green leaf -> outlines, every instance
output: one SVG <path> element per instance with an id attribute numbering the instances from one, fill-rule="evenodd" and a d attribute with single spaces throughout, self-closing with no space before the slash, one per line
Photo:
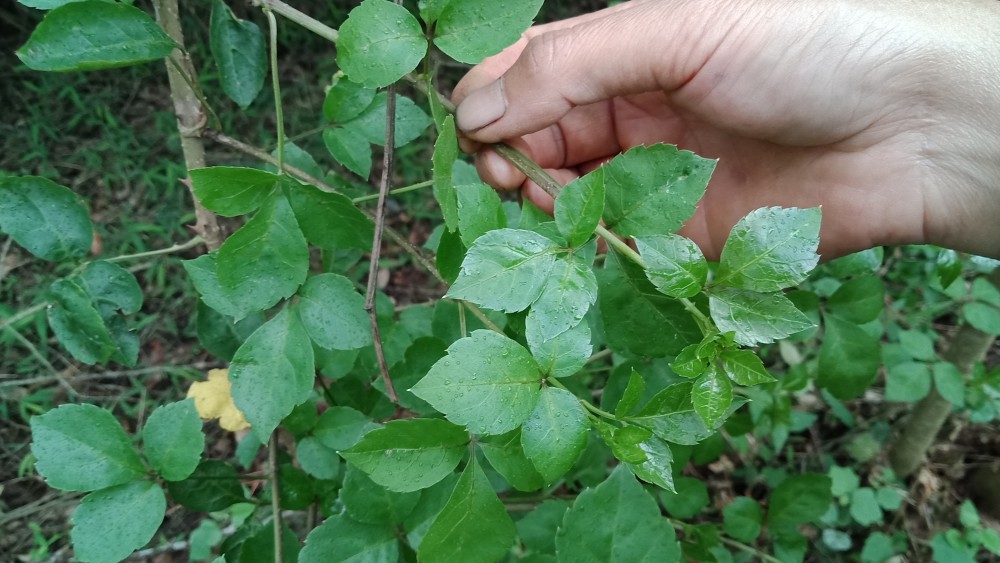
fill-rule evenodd
<path id="1" fill-rule="evenodd" d="M 210 44 L 213 57 L 219 69 L 222 91 L 242 108 L 246 108 L 256 97 L 262 89 L 267 71 L 267 64 L 264 37 L 258 26 L 254 22 L 237 19 L 222 0 L 214 0 L 210 20 Z"/>
<path id="2" fill-rule="evenodd" d="M 858 524 L 868 527 L 883 521 L 883 517 L 882 510 L 877 501 L 874 489 L 866 487 L 855 489 L 851 494 L 850 508 L 849 511 L 851 516 Z"/>
<path id="3" fill-rule="evenodd" d="M 44 71 L 70 71 L 93 70 L 120 67 L 159 59 L 168 55 L 176 46 L 148 14 L 130 5 L 97 1 L 86 1 L 66 4 L 49 12 L 16 54 L 30 69 Z"/>
<path id="4" fill-rule="evenodd" d="M 770 207 L 755 210 L 739 221 L 733 228 L 721 254 L 719 270 L 713 284 L 763 292 L 777 291 L 800 284 L 817 264 L 819 257 L 816 251 L 818 246 L 821 212 L 819 208 L 806 209 Z"/>
<path id="5" fill-rule="evenodd" d="M 466 247 L 471 247 L 475 240 L 484 234 L 490 231 L 503 228 L 506 224 L 506 219 L 499 196 L 493 188 L 483 183 L 459 186 L 455 188 L 457 195 L 458 223 L 462 240 Z"/>
<path id="6" fill-rule="evenodd" d="M 541 235 L 530 231 L 507 229 L 499 229 L 480 236 L 468 251 L 458 278 L 445 297 L 470 301 L 481 306 L 506 312 L 522 311 L 537 300 L 556 261 L 556 243 Z"/>
<path id="7" fill-rule="evenodd" d="M 250 168 L 218 166 L 191 170 L 189 173 L 194 193 L 205 207 L 223 216 L 237 216 L 246 214 L 258 208 L 273 192 L 280 177 L 269 172 Z"/>
<path id="8" fill-rule="evenodd" d="M 318 479 L 327 480 L 336 479 L 340 472 L 340 459 L 336 451 L 325 446 L 317 437 L 308 436 L 298 441 L 296 445 L 296 458 L 303 470 L 310 475 Z"/>
<path id="9" fill-rule="evenodd" d="M 515 527 L 502 502 L 498 499 L 485 475 L 473 458 L 461 475 L 450 498 L 421 541 L 417 552 L 419 560 L 428 563 L 449 563 L 459 561 L 470 563 L 491 563 L 499 559 L 512 547 L 515 537 Z"/>
<path id="10" fill-rule="evenodd" d="M 749 290 L 722 288 L 714 288 L 709 296 L 709 305 L 712 317 L 721 333 L 735 331 L 734 340 L 741 345 L 748 346 L 770 343 L 814 326 L 812 322 L 794 306 L 792 302 L 781 293 L 760 293 Z"/>
<path id="11" fill-rule="evenodd" d="M 418 491 L 401 493 L 392 492 L 371 480 L 363 471 L 353 466 L 349 465 L 338 497 L 348 514 L 356 521 L 368 524 L 397 524 L 402 522 L 414 509 L 422 494 Z"/>
<path id="12" fill-rule="evenodd" d="M 252 315 L 237 323 L 230 318 L 213 309 L 200 300 L 198 304 L 197 315 L 197 325 L 198 339 L 208 352 L 223 360 L 230 361 L 238 348 L 246 338 L 264 322 L 263 314 Z"/>
<path id="13" fill-rule="evenodd" d="M 328 408 L 319 418 L 312 431 L 314 436 L 325 446 L 337 451 L 349 449 L 360 441 L 370 431 L 381 428 L 381 426 L 362 413 L 349 407 L 334 406 Z"/>
<path id="14" fill-rule="evenodd" d="M 263 310 L 292 295 L 306 279 L 309 265 L 309 255 L 306 240 L 299 229 L 288 201 L 279 193 L 266 202 L 254 217 L 224 242 L 218 252 L 216 267 L 219 282 L 225 288 L 254 296 L 259 310 Z"/>
<path id="15" fill-rule="evenodd" d="M 668 444 L 656 436 L 649 436 L 637 444 L 640 451 L 644 454 L 646 459 L 641 462 L 628 462 L 628 466 L 638 478 L 658 486 L 668 491 L 675 491 L 673 476 L 673 454 Z"/>
<path id="16" fill-rule="evenodd" d="M 930 392 L 932 379 L 929 365 L 921 362 L 904 362 L 899 364 L 888 366 L 887 371 L 885 397 L 887 401 L 915 402 L 925 397 Z"/>
<path id="17" fill-rule="evenodd" d="M 322 524 L 311 531 L 298 558 L 298 563 L 396 563 L 399 559 L 399 545 L 394 528 L 386 525 L 374 525 L 359 523 L 346 514 L 339 514 L 326 519 Z"/>
<path id="18" fill-rule="evenodd" d="M 577 563 L 656 563 L 681 560 L 681 553 L 672 526 L 660 515 L 659 508 L 653 498 L 648 495 L 625 467 L 620 464 L 603 483 L 580 494 L 566 514 L 555 538 L 559 560 Z"/>
<path id="19" fill-rule="evenodd" d="M 291 141 L 286 139 L 284 146 L 284 164 L 296 167 L 307 174 L 316 178 L 324 178 L 324 170 L 310 153 Z M 283 175 L 282 180 L 286 185 L 298 185 L 299 181 Z M 264 167 L 267 171 L 277 173 L 278 169 L 276 165 L 268 164 Z M 279 149 L 275 148 L 270 155 L 276 161 L 279 157 Z"/>
<path id="20" fill-rule="evenodd" d="M 755 353 L 749 350 L 725 350 L 720 355 L 722 368 L 731 380 L 738 385 L 751 386 L 777 381 L 774 377 L 768 373 L 761 360 Z"/>
<path id="21" fill-rule="evenodd" d="M 894 488 L 884 487 L 886 488 L 881 488 L 876 491 L 876 496 L 878 504 L 885 510 L 894 511 L 899 509 L 904 498 L 903 494 Z"/>
<path id="22" fill-rule="evenodd" d="M 895 553 L 892 538 L 880 532 L 873 532 L 866 540 L 860 555 L 862 563 L 881 563 L 892 557 Z"/>
<path id="23" fill-rule="evenodd" d="M 108 561 L 120 561 L 151 540 L 162 522 L 166 511 L 166 499 L 162 489 L 155 483 L 148 481 L 134 481 L 129 483 L 91 493 L 85 497 L 72 516 L 73 528 L 71 534 L 75 558 L 85 562 Z"/>
<path id="24" fill-rule="evenodd" d="M 528 351 L 514 341 L 500 334 L 485 330 L 476 330 L 471 336 L 458 340 L 448 348 L 448 355 L 436 363 L 427 374 L 412 390 L 414 394 L 428 402 L 455 424 L 465 425 L 474 434 L 503 434 L 521 425 L 531 413 L 540 394 L 541 376 L 537 364 Z"/>
<path id="25" fill-rule="evenodd" d="M 709 427 L 695 411 L 692 401 L 693 383 L 685 382 L 671 385 L 659 392 L 635 415 L 624 420 L 646 428 L 662 439 L 676 444 L 693 445 L 713 434 L 718 427 Z M 719 420 L 720 424 L 748 400 L 741 397 L 734 397 L 731 404 Z"/>
<path id="26" fill-rule="evenodd" d="M 167 488 L 172 500 L 192 510 L 199 512 L 213 512 L 222 510 L 236 503 L 240 503 L 246 500 L 237 471 L 232 465 L 218 460 L 203 460 L 189 477 L 182 481 L 166 482 Z"/>
<path id="27" fill-rule="evenodd" d="M 831 482 L 828 476 L 810 473 L 805 473 L 788 477 L 775 488 L 771 495 L 767 519 L 769 528 L 778 531 L 792 531 L 795 526 L 815 520 L 826 512 L 832 499 L 831 492 Z"/>
<path id="28" fill-rule="evenodd" d="M 364 308 L 364 297 L 359 294 L 350 280 L 340 275 L 331 273 L 311 277 L 298 293 L 300 299 L 295 308 L 306 331 L 315 343 L 326 349 L 350 350 L 364 347 L 372 343 L 370 320 Z"/>
<path id="29" fill-rule="evenodd" d="M 190 277 L 203 302 L 209 307 L 221 314 L 239 320 L 245 319 L 250 314 L 268 308 L 268 306 L 258 301 L 256 292 L 244 292 L 237 289 L 230 289 L 222 286 L 217 277 L 217 253 L 209 253 L 192 260 L 182 261 L 182 264 Z M 251 285 L 249 281 L 243 285 Z"/>
<path id="30" fill-rule="evenodd" d="M 752 543 L 761 533 L 762 512 L 761 507 L 757 501 L 748 497 L 737 497 L 723 509 L 723 525 L 725 533 L 735 539 L 747 543 Z"/>
<path id="31" fill-rule="evenodd" d="M 72 191 L 45 178 L 26 176 L 0 179 L 0 229 L 32 254 L 42 259 L 55 261 L 84 256 L 90 249 L 93 239 L 93 228 L 87 208 L 79 196 Z"/>
<path id="32" fill-rule="evenodd" d="M 539 297 L 532 305 L 526 320 L 526 336 L 530 341 L 543 342 L 553 338 L 580 324 L 592 304 L 596 301 L 598 294 L 597 279 L 589 263 L 574 253 L 566 256 L 557 258 Z"/>
<path id="33" fill-rule="evenodd" d="M 337 63 L 353 81 L 372 87 L 388 86 L 416 68 L 426 52 L 427 43 L 419 23 L 406 9 L 386 0 L 366 0 L 350 12 L 348 19 L 340 26 L 337 44 Z"/>
<path id="34" fill-rule="evenodd" d="M 880 363 L 879 340 L 852 323 L 833 316 L 825 316 L 824 321 L 824 337 L 822 341 L 819 356 L 818 384 L 826 389 L 837 398 L 847 400 L 860 396 L 876 378 Z"/>
<path id="35" fill-rule="evenodd" d="M 971 295 L 978 300 L 995 306 L 1000 307 L 1000 289 L 986 278 L 980 277 L 973 280 L 971 288 Z"/>
<path id="36" fill-rule="evenodd" d="M 694 517 L 710 504 L 707 484 L 702 480 L 697 478 L 682 476 L 675 481 L 675 492 L 661 491 L 659 497 L 665 509 L 672 517 L 680 519 L 689 519 Z"/>
<path id="37" fill-rule="evenodd" d="M 732 386 L 727 376 L 714 366 L 709 366 L 708 370 L 694 381 L 692 392 L 692 402 L 695 410 L 709 428 L 716 427 L 725 421 L 726 416 L 733 401 Z"/>
<path id="38" fill-rule="evenodd" d="M 542 4 L 542 0 L 508 0 L 502 4 L 485 0 L 450 0 L 443 9 L 431 11 L 438 13 L 435 29 L 434 44 L 452 58 L 461 62 L 473 64 L 481 62 L 484 58 L 496 54 L 519 39 L 521 35 L 531 24 Z"/>
<path id="39" fill-rule="evenodd" d="M 394 146 L 399 147 L 403 146 L 417 138 L 432 122 L 430 117 L 408 97 L 397 95 L 396 99 Z M 371 105 L 360 115 L 356 118 L 344 123 L 345 127 L 357 132 L 371 143 L 381 146 L 385 146 L 385 128 L 387 97 L 386 92 L 379 92 Z M 368 2 L 384 2 L 387 0 L 368 0 Z"/>
<path id="40" fill-rule="evenodd" d="M 606 196 L 604 219 L 608 228 L 623 236 L 634 237 L 674 233 L 694 214 L 696 204 L 701 199 L 717 161 L 702 158 L 689 151 L 680 151 L 674 145 L 657 144 L 648 147 L 636 146 L 603 166 L 605 178 Z"/>
<path id="41" fill-rule="evenodd" d="M 461 265 L 465 258 L 467 249 L 461 240 L 461 238 L 457 231 L 452 231 L 444 228 L 441 233 L 441 237 L 436 251 L 435 264 L 439 272 L 448 282 L 453 284 L 459 274 L 461 269 Z"/>
<path id="42" fill-rule="evenodd" d="M 1000 533 L 991 528 L 986 528 L 983 531 L 982 542 L 983 547 L 995 555 L 1000 555 Z"/>
<path id="43" fill-rule="evenodd" d="M 454 165 L 458 157 L 457 135 L 453 116 L 449 115 L 444 120 L 439 130 L 439 135 L 435 145 L 432 159 L 433 165 L 433 192 L 440 208 L 448 230 L 455 232 L 459 227 L 458 197 L 452 177 Z"/>
<path id="44" fill-rule="evenodd" d="M 582 454 L 588 442 L 590 427 L 586 412 L 578 399 L 570 392 L 552 387 L 543 387 L 534 409 L 524 422 L 521 433 L 521 440 L 525 453 L 546 482 L 551 484 L 566 473 L 576 462 Z"/>
<path id="45" fill-rule="evenodd" d="M 832 466 L 828 472 L 828 475 L 831 479 L 831 494 L 836 497 L 847 495 L 858 489 L 860 485 L 860 479 L 857 473 L 852 469 L 848 467 Z"/>
<path id="46" fill-rule="evenodd" d="M 22 5 L 42 10 L 50 10 L 72 2 L 79 1 L 81 0 L 16 0 Z"/>
<path id="47" fill-rule="evenodd" d="M 393 491 L 408 492 L 427 488 L 449 475 L 462 459 L 470 439 L 466 431 L 462 428 L 440 419 L 412 419 L 387 422 L 384 428 L 371 431 L 349 450 L 341 452 L 342 457 L 364 471 L 377 483 Z"/>
<path id="48" fill-rule="evenodd" d="M 898 337 L 903 350 L 907 353 L 914 359 L 918 360 L 933 361 L 937 360 L 937 354 L 935 348 L 934 342 L 928 333 L 912 330 L 905 330 L 899 332 Z"/>
<path id="49" fill-rule="evenodd" d="M 113 312 L 102 315 L 116 348 L 110 358 L 113 361 L 120 363 L 129 367 L 134 367 L 138 359 L 139 345 L 138 333 L 129 329 L 128 324 L 124 317 L 117 313 Z"/>
<path id="50" fill-rule="evenodd" d="M 555 220 L 560 232 L 574 248 L 587 242 L 593 235 L 598 225 L 604 210 L 605 201 L 605 189 L 603 168 L 599 168 L 581 177 L 563 187 L 554 203 L 554 212 Z"/>
<path id="51" fill-rule="evenodd" d="M 205 440 L 201 421 L 191 399 L 160 406 L 153 410 L 142 432 L 143 452 L 155 471 L 167 481 L 177 481 L 185 479 L 195 470 L 201 458 Z"/>
<path id="52" fill-rule="evenodd" d="M 570 505 L 567 501 L 550 499 L 544 501 L 515 523 L 518 537 L 531 552 L 555 554 L 556 550 L 555 539 L 558 528 L 562 521 L 564 516 Z"/>
<path id="53" fill-rule="evenodd" d="M 329 249 L 355 248 L 366 251 L 371 249 L 374 233 L 374 226 L 371 220 L 355 206 L 349 198 L 340 194 L 323 192 L 315 187 L 294 182 L 288 182 L 288 199 L 302 232 L 309 241 L 320 248 Z"/>
<path id="54" fill-rule="evenodd" d="M 517 490 L 528 492 L 537 490 L 543 487 L 545 483 L 543 478 L 526 455 L 522 446 L 520 429 L 516 429 L 510 432 L 497 436 L 483 438 L 479 443 L 480 448 L 492 467 Z"/>
<path id="55" fill-rule="evenodd" d="M 965 379 L 958 367 L 951 363 L 945 362 L 938 362 L 933 365 L 933 375 L 934 385 L 941 396 L 957 407 L 962 407 L 965 403 Z"/>
<path id="56" fill-rule="evenodd" d="M 358 132 L 351 128 L 337 127 L 325 129 L 322 134 L 323 141 L 327 149 L 337 162 L 364 179 L 368 179 L 372 166 L 372 151 L 368 142 L 360 136 Z"/>
<path id="57" fill-rule="evenodd" d="M 994 306 L 984 303 L 974 302 L 964 304 L 962 308 L 962 314 L 967 323 L 973 327 L 985 333 L 992 335 L 1000 335 L 1000 309 Z"/>
<path id="58" fill-rule="evenodd" d="M 376 95 L 376 90 L 350 80 L 344 76 L 343 72 L 338 72 L 334 77 L 325 97 L 322 109 L 324 118 L 330 122 L 341 123 L 351 120 L 359 115 L 372 104 Z"/>
<path id="59" fill-rule="evenodd" d="M 631 372 L 627 386 L 621 398 L 615 408 L 615 415 L 619 417 L 628 416 L 639 404 L 645 393 L 645 382 L 643 377 L 633 368 Z"/>
<path id="60" fill-rule="evenodd" d="M 103 312 L 119 309 L 124 313 L 129 314 L 138 312 L 142 306 L 143 300 L 142 291 L 135 277 L 132 273 L 117 265 L 106 261 L 89 262 L 79 276 L 79 284 Z"/>
<path id="61" fill-rule="evenodd" d="M 848 255 L 828 262 L 828 267 L 833 274 L 837 277 L 844 278 L 855 275 L 862 274 L 870 274 L 878 270 L 883 263 L 884 251 L 882 247 L 876 247 Z"/>
<path id="62" fill-rule="evenodd" d="M 230 559 L 237 563 L 270 563 L 275 560 L 275 539 L 273 519 L 265 525 L 251 528 L 252 534 L 239 544 L 235 558 L 232 550 L 227 550 L 225 559 Z M 286 524 L 282 528 L 280 538 L 282 558 L 290 563 L 296 563 L 300 549 L 298 537 Z"/>
<path id="63" fill-rule="evenodd" d="M 95 406 L 87 404 L 65 404 L 42 415 L 34 416 L 30 419 L 33 439 L 31 449 L 36 459 L 35 467 L 50 486 L 62 490 L 87 492 L 125 483 L 143 477 L 145 469 L 131 441 L 112 414 Z"/>
<path id="64" fill-rule="evenodd" d="M 827 304 L 830 313 L 855 324 L 862 324 L 876 320 L 884 309 L 884 298 L 885 288 L 882 280 L 873 276 L 862 276 L 844 282 L 830 298 Z"/>
<path id="65" fill-rule="evenodd" d="M 660 357 L 677 354 L 687 345 L 702 340 L 701 332 L 694 320 L 681 303 L 658 292 L 646 278 L 643 270 L 616 255 L 609 254 L 604 267 L 596 272 L 599 284 L 598 302 L 608 344 L 611 349 L 645 356 Z"/>
<path id="66" fill-rule="evenodd" d="M 646 276 L 660 292 L 672 297 L 692 297 L 700 292 L 707 279 L 708 265 L 700 250 L 694 242 L 678 235 L 667 234 L 667 235 L 636 237 L 635 242 L 646 266 Z"/>
<path id="67" fill-rule="evenodd" d="M 434 485 L 422 491 L 420 500 L 417 506 L 404 523 L 402 527 L 406 534 L 406 540 L 414 550 L 418 549 L 423 538 L 437 516 L 448 501 L 460 475 L 455 473 L 449 473 L 445 478 Z"/>
<path id="68" fill-rule="evenodd" d="M 297 315 L 292 314 L 288 309 L 283 309 L 276 316 L 256 330 L 237 351 L 229 368 L 229 377 L 232 384 L 232 394 L 235 404 L 243 412 L 261 443 L 266 443 L 275 427 L 290 413 L 294 407 L 307 399 L 314 384 L 315 370 L 313 350 L 307 333 Z"/>
<path id="69" fill-rule="evenodd" d="M 78 360 L 87 364 L 103 363 L 118 349 L 102 317 L 94 307 L 91 298 L 82 287 L 71 278 L 54 281 L 47 292 L 47 297 L 50 303 L 47 309 L 48 322 L 60 343 Z"/>
<path id="70" fill-rule="evenodd" d="M 537 340 L 537 331 L 532 331 L 527 334 L 527 342 L 534 358 L 537 362 L 541 373 L 549 377 L 565 377 L 573 375 L 585 366 L 593 351 L 591 340 L 591 330 L 589 324 L 584 320 L 574 327 L 548 340 L 541 342 Z"/>
<path id="71" fill-rule="evenodd" d="M 670 364 L 671 369 L 678 375 L 688 378 L 695 378 L 701 375 L 707 369 L 709 360 L 710 362 L 718 352 L 713 350 L 712 357 L 705 357 L 699 354 L 701 347 L 701 343 L 689 345 L 679 352 Z"/>

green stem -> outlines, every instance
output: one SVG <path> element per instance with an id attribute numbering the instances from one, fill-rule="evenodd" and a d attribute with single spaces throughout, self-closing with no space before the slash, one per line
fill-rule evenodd
<path id="1" fill-rule="evenodd" d="M 614 415 L 597 407 L 585 400 L 578 398 L 578 401 L 588 410 L 592 413 L 601 417 L 618 422 L 618 418 Z M 572 393 L 568 388 L 555 378 L 550 377 L 546 379 L 548 385 L 564 390 L 568 392 Z"/>
<path id="2" fill-rule="evenodd" d="M 338 41 L 339 35 L 338 31 L 301 12 L 285 3 L 279 0 L 252 0 L 252 4 L 267 10 L 272 10 L 287 19 L 309 30 L 335 44 Z"/>
<path id="3" fill-rule="evenodd" d="M 50 303 L 43 302 L 23 310 L 16 314 L 4 320 L 0 325 L 0 330 L 2 330 L 12 326 L 23 319 L 30 317 L 48 307 Z"/>
<path id="4" fill-rule="evenodd" d="M 275 563 L 283 563 L 283 545 L 282 538 L 283 528 L 281 508 L 279 473 L 277 458 L 278 442 L 278 431 L 276 428 L 270 438 L 268 455 L 269 461 L 268 468 L 271 485 L 271 499 L 274 549 L 273 552 Z"/>
<path id="5" fill-rule="evenodd" d="M 387 192 L 391 195 L 396 195 L 422 189 L 433 185 L 433 180 L 429 180 L 399 188 L 394 189 Z M 379 199 L 379 193 L 362 196 L 360 196 L 352 199 L 352 203 L 356 204 L 368 201 Z"/>
<path id="6" fill-rule="evenodd" d="M 270 40 L 270 61 L 274 99 L 277 134 L 278 167 L 280 175 L 284 173 L 285 169 L 284 161 L 285 157 L 284 145 L 285 141 L 284 126 L 278 67 L 277 50 L 277 22 L 275 17 L 270 8 L 265 5 L 263 10 L 268 19 Z"/>
<path id="7" fill-rule="evenodd" d="M 114 263 L 140 259 L 179 252 L 192 248 L 200 244 L 205 240 L 200 236 L 196 236 L 188 241 L 165 248 L 132 254 L 122 255 L 104 260 L 107 262 Z"/>

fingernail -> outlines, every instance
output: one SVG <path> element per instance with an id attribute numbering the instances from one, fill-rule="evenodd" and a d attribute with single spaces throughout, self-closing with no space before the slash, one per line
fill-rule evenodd
<path id="1" fill-rule="evenodd" d="M 470 94 L 457 108 L 456 121 L 459 128 L 464 131 L 474 131 L 482 128 L 500 119 L 506 111 L 506 102 L 501 79 Z"/>

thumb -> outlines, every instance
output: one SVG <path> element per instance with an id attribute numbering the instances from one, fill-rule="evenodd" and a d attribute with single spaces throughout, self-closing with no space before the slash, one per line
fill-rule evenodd
<path id="1" fill-rule="evenodd" d="M 472 139 L 482 142 L 494 142 L 535 132 L 555 123 L 574 107 L 599 102 L 617 96 L 660 90 L 674 91 L 690 80 L 705 63 L 721 42 L 724 34 L 708 30 L 703 22 L 712 22 L 716 31 L 730 27 L 719 21 L 724 15 L 705 9 L 710 3 L 673 2 L 661 0 L 654 2 L 641 2 L 627 9 L 613 10 L 604 17 L 592 18 L 571 27 L 546 31 L 532 37 L 511 67 L 499 78 L 469 93 L 457 107 L 457 125 Z"/>

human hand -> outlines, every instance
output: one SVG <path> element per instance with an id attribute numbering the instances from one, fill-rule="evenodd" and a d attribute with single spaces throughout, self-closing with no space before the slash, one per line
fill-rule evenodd
<path id="1" fill-rule="evenodd" d="M 686 0 L 636 0 L 606 10 L 530 29 L 518 43 L 474 68 L 456 87 L 457 122 L 466 137 L 465 148 L 478 150 L 477 166 L 484 179 L 498 188 L 521 189 L 537 204 L 551 211 L 551 198 L 493 151 L 476 144 L 509 140 L 565 184 L 634 145 L 669 142 L 720 162 L 697 211 L 680 232 L 697 242 L 709 258 L 717 258 L 732 226 L 751 210 L 765 206 L 824 207 L 820 251 L 827 259 L 882 244 L 931 243 L 988 256 L 1000 256 L 1000 45 L 1000 4 L 991 1 L 883 3 Z"/>

